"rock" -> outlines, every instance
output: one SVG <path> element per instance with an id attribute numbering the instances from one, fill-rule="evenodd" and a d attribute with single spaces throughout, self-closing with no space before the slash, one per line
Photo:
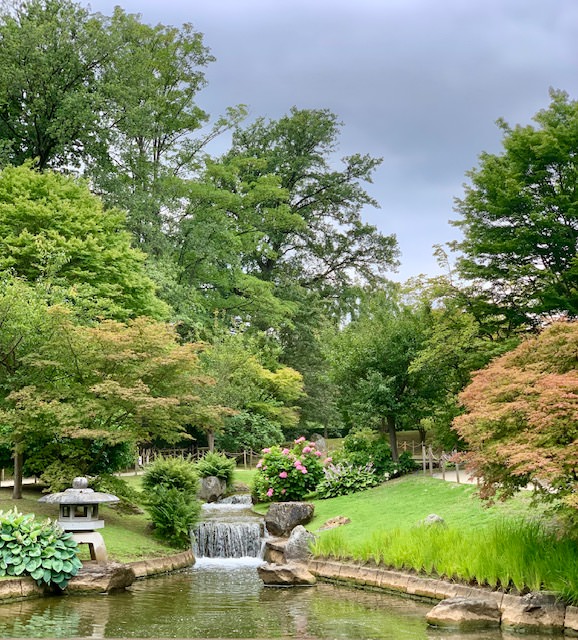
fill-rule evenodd
<path id="1" fill-rule="evenodd" d="M 295 560 L 300 561 L 306 561 L 310 555 L 310 546 L 316 539 L 315 535 L 306 530 L 302 525 L 298 525 L 292 530 L 289 538 L 285 546 L 284 554 L 287 561 Z"/>
<path id="2" fill-rule="evenodd" d="M 445 526 L 445 520 L 441 517 L 436 514 L 430 514 L 421 522 L 425 526 L 433 526 L 431 525 L 440 526 Z"/>
<path id="3" fill-rule="evenodd" d="M 297 502 L 282 502 L 271 504 L 265 516 L 265 524 L 268 531 L 271 535 L 278 536 L 288 536 L 297 525 L 306 524 L 313 518 L 314 507 L 311 503 Z"/>
<path id="4" fill-rule="evenodd" d="M 321 531 L 331 529 L 348 524 L 352 521 L 349 518 L 344 516 L 339 516 L 332 518 L 325 522 L 318 530 Z"/>
<path id="5" fill-rule="evenodd" d="M 557 601 L 555 594 L 541 593 L 531 593 L 521 597 L 505 595 L 502 602 L 502 624 L 504 628 L 526 633 L 562 633 L 564 627 L 565 609 L 564 605 Z"/>
<path id="6" fill-rule="evenodd" d="M 89 592 L 102 593 L 124 589 L 132 584 L 136 578 L 134 569 L 129 565 L 113 562 L 89 564 L 84 564 L 79 571 L 77 575 L 70 580 L 66 589 L 66 593 L 85 593 Z"/>
<path id="7" fill-rule="evenodd" d="M 327 453 L 328 449 L 326 440 L 321 434 L 317 434 L 317 433 L 312 435 L 310 440 L 315 443 L 316 449 L 324 453 Z"/>
<path id="8" fill-rule="evenodd" d="M 265 562 L 275 564 L 285 564 L 285 549 L 288 538 L 274 538 L 270 537 L 265 539 L 263 558 Z"/>
<path id="9" fill-rule="evenodd" d="M 426 619 L 429 624 L 436 627 L 453 628 L 461 630 L 475 630 L 499 627 L 500 623 L 500 611 L 495 602 L 478 599 L 471 599 L 459 597 L 445 599 L 437 605 L 427 614 Z"/>
<path id="10" fill-rule="evenodd" d="M 287 564 L 264 564 L 258 567 L 258 574 L 265 584 L 269 586 L 309 586 L 316 583 L 316 578 L 307 569 L 304 565 L 293 563 Z"/>
<path id="11" fill-rule="evenodd" d="M 226 490 L 226 482 L 218 477 L 213 476 L 209 476 L 204 478 L 201 478 L 200 487 L 198 494 L 199 499 L 206 502 L 215 502 L 225 494 Z"/>

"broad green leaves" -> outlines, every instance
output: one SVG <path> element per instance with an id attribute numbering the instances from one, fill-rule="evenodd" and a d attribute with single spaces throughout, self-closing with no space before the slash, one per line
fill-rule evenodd
<path id="1" fill-rule="evenodd" d="M 77 544 L 72 538 L 72 534 L 63 532 L 58 525 L 49 520 L 38 522 L 33 514 L 23 515 L 15 509 L 7 512 L 0 512 L 0 576 L 30 575 L 39 584 L 56 585 L 62 589 L 66 587 L 71 577 L 75 576 L 82 565 L 77 555 Z"/>

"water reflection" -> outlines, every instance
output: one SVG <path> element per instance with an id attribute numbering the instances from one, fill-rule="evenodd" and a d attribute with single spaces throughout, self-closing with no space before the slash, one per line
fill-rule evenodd
<path id="1" fill-rule="evenodd" d="M 224 567 L 214 562 L 207 562 L 189 571 L 137 583 L 128 592 L 106 596 L 49 598 L 0 606 L 0 637 L 105 638 L 247 638 L 359 639 L 402 640 L 501 640 L 503 635 L 497 633 L 459 635 L 428 629 L 423 618 L 431 606 L 399 597 L 323 584 L 310 588 L 277 589 L 263 587 L 253 567 L 237 563 L 236 568 Z"/>

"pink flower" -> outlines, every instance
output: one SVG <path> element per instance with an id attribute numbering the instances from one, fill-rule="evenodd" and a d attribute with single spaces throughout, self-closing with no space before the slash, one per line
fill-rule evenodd
<path id="1" fill-rule="evenodd" d="M 291 451 L 287 448 L 285 448 L 282 450 L 282 454 L 284 455 L 288 455 L 290 452 Z"/>
<path id="2" fill-rule="evenodd" d="M 328 463 L 332 462 L 332 458 L 331 457 L 327 457 L 324 461 L 324 464 L 328 464 Z"/>
<path id="3" fill-rule="evenodd" d="M 294 467 L 298 469 L 302 467 L 302 463 L 301 461 L 297 459 L 294 463 Z"/>
<path id="4" fill-rule="evenodd" d="M 303 454 L 306 454 L 311 452 L 312 451 L 311 447 L 307 446 L 303 448 Z"/>
<path id="5" fill-rule="evenodd" d="M 266 453 L 270 453 L 271 449 L 269 448 L 264 448 L 263 447 L 262 452 L 266 454 Z"/>
<path id="6" fill-rule="evenodd" d="M 283 471 L 279 473 L 279 477 L 284 479 L 288 477 L 288 475 L 286 471 Z"/>
<path id="7" fill-rule="evenodd" d="M 321 457 L 322 456 L 322 452 L 321 452 L 317 450 L 313 453 L 318 457 Z"/>
<path id="8" fill-rule="evenodd" d="M 310 442 L 309 445 L 312 449 L 314 449 L 316 445 L 314 442 Z"/>
<path id="9" fill-rule="evenodd" d="M 294 441 L 296 445 L 297 444 L 301 444 L 300 443 L 305 441 L 305 437 L 303 436 Z"/>
<path id="10" fill-rule="evenodd" d="M 286 493 L 286 489 L 284 488 L 282 489 L 281 490 L 281 494 L 285 494 Z"/>
<path id="11" fill-rule="evenodd" d="M 259 460 L 256 466 L 256 468 L 260 469 L 263 465 L 263 460 Z"/>
<path id="12" fill-rule="evenodd" d="M 307 474 L 308 472 L 306 468 L 305 467 L 301 467 L 300 470 L 302 474 Z"/>
<path id="13" fill-rule="evenodd" d="M 269 497 L 273 497 L 272 496 L 274 492 L 273 488 L 269 488 L 267 492 L 267 496 Z"/>

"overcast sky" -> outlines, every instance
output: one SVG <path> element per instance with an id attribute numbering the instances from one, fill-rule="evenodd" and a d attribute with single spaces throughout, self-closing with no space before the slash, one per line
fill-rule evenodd
<path id="1" fill-rule="evenodd" d="M 241 103 L 248 105 L 251 118 L 262 116 L 276 120 L 291 108 L 329 108 L 344 122 L 338 157 L 360 152 L 384 158 L 369 189 L 382 208 L 364 210 L 364 218 L 387 234 L 396 233 L 401 251 L 401 268 L 391 278 L 401 280 L 423 273 L 431 276 L 438 272 L 431 245 L 445 243 L 458 235 L 448 221 L 455 218 L 453 199 L 462 195 L 466 172 L 476 165 L 481 151 L 500 152 L 501 134 L 494 122 L 501 117 L 511 124 L 529 124 L 536 111 L 549 105 L 549 88 L 562 89 L 578 100 L 578 0 L 122 0 L 92 0 L 89 7 L 108 16 L 118 3 L 129 13 L 140 13 L 144 22 L 178 25 L 191 22 L 217 60 L 206 69 L 208 85 L 199 96 L 199 104 L 215 118 L 229 106 Z"/>

